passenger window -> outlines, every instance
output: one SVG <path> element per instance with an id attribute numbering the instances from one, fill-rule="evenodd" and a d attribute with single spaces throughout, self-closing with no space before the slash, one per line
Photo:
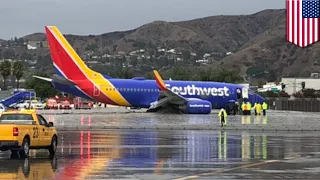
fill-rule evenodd
<path id="1" fill-rule="evenodd" d="M 39 121 L 40 125 L 47 126 L 48 126 L 48 123 L 47 122 L 41 115 L 37 114 L 37 117 Z"/>

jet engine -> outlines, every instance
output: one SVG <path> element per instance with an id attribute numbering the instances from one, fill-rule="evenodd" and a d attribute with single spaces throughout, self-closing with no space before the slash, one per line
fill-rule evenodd
<path id="1" fill-rule="evenodd" d="M 203 100 L 188 100 L 184 105 L 180 105 L 178 109 L 184 113 L 189 114 L 207 114 L 211 113 L 212 105 L 209 101 Z"/>

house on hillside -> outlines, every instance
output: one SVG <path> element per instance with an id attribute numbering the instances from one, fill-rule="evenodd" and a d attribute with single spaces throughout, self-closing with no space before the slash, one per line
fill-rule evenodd
<path id="1" fill-rule="evenodd" d="M 45 48 L 49 48 L 49 46 L 48 41 L 42 41 L 42 47 Z"/>
<path id="2" fill-rule="evenodd" d="M 32 49 L 36 49 L 44 47 L 48 48 L 48 42 L 46 41 L 28 41 L 27 45 L 27 49 L 30 49 L 28 50 Z"/>
<path id="3" fill-rule="evenodd" d="M 123 51 L 118 51 L 117 54 L 120 55 L 124 55 L 127 54 Z"/>

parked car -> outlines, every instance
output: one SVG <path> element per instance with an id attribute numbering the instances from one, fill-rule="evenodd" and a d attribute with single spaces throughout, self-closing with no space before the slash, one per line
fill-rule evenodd
<path id="1" fill-rule="evenodd" d="M 67 100 L 62 100 L 64 101 L 60 101 L 59 106 L 60 109 L 71 109 L 71 105 L 69 101 Z"/>
<path id="2" fill-rule="evenodd" d="M 39 109 L 44 109 L 44 104 L 43 104 L 40 102 L 36 100 L 25 100 L 25 101 L 16 105 L 17 108 L 24 108 Z"/>
<path id="3" fill-rule="evenodd" d="M 57 100 L 53 99 L 54 98 L 49 98 L 46 103 L 46 109 L 58 109 L 58 105 Z"/>
<path id="4" fill-rule="evenodd" d="M 75 98 L 74 98 L 73 102 L 74 104 L 74 108 L 77 109 L 91 109 L 93 105 L 93 103 L 83 98 L 77 97 Z"/>

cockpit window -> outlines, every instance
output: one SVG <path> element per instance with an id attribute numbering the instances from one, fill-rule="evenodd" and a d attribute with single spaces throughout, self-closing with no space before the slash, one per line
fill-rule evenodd
<path id="1" fill-rule="evenodd" d="M 250 95 L 254 95 L 254 93 L 250 88 L 248 91 L 249 96 Z"/>

